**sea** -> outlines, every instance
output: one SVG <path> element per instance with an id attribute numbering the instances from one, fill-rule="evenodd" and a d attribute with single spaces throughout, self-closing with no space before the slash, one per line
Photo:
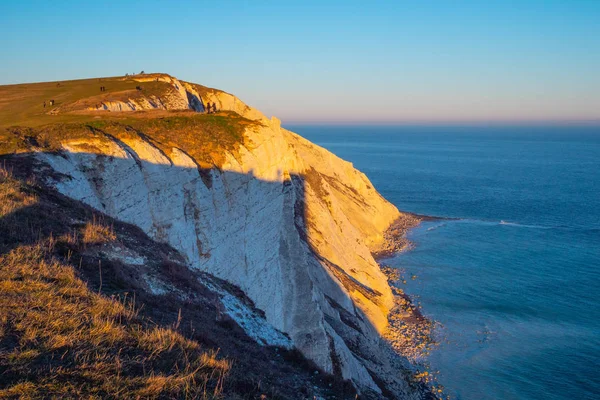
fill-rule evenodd
<path id="1" fill-rule="evenodd" d="M 600 399 L 600 127 L 582 126 L 322 126 L 298 125 L 286 127 L 351 162 L 368 176 L 377 190 L 401 210 L 441 218 L 423 223 L 408 233 L 414 249 L 383 261 L 388 265 L 398 268 L 407 279 L 401 287 L 420 306 L 423 313 L 436 322 L 435 336 L 439 344 L 425 362 L 451 399 L 477 400 L 486 399 Z"/>

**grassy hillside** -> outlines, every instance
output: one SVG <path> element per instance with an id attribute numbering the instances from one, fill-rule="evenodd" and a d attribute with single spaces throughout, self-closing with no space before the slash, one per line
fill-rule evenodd
<path id="1" fill-rule="evenodd" d="M 143 86 L 146 91 L 159 92 L 169 86 L 163 82 L 154 82 L 140 83 L 130 78 L 120 77 L 110 77 L 56 82 L 32 83 L 0 86 L 0 127 L 16 125 L 35 126 L 51 123 L 66 122 L 89 119 L 87 116 L 63 114 L 53 115 L 49 114 L 52 109 L 84 99 L 93 98 L 118 98 L 128 94 L 137 92 L 136 86 Z M 100 92 L 100 86 L 106 87 L 106 92 Z M 55 100 L 54 106 L 49 105 L 50 100 Z M 42 105 L 47 102 L 46 108 Z"/>
<path id="2" fill-rule="evenodd" d="M 200 282 L 196 273 L 190 271 L 179 254 L 167 245 L 153 241 L 136 227 L 117 221 L 36 182 L 27 155 L 0 156 L 0 213 L 0 398 L 143 398 L 312 399 L 314 395 L 355 398 L 352 387 L 321 372 L 297 352 L 259 346 L 231 319 L 222 315 L 217 295 Z M 147 275 L 178 288 L 174 292 L 158 295 L 150 292 L 146 283 Z M 144 258 L 144 264 L 122 262 L 122 257 Z M 243 297 L 238 288 L 231 287 L 231 292 Z"/>
<path id="3" fill-rule="evenodd" d="M 0 86 L 0 127 L 17 126 L 37 126 L 54 123 L 79 122 L 95 119 L 114 118 L 114 113 L 73 113 L 74 109 L 81 110 L 105 101 L 125 101 L 143 96 L 155 96 L 160 97 L 174 90 L 171 84 L 153 79 L 160 76 L 169 76 L 164 74 L 145 74 L 126 77 L 110 77 L 54 82 L 32 83 Z M 201 95 L 214 90 L 194 83 L 194 87 Z M 50 100 L 54 100 L 54 105 L 50 105 Z M 135 79 L 142 79 L 147 80 L 142 82 Z M 101 87 L 105 87 L 105 91 L 100 91 Z M 136 87 L 142 88 L 140 92 Z"/>
<path id="4" fill-rule="evenodd" d="M 230 361 L 218 357 L 216 351 L 204 348 L 178 333 L 175 326 L 160 326 L 141 316 L 134 301 L 123 296 L 107 296 L 89 287 L 73 265 L 74 261 L 92 253 L 101 246 L 117 242 L 117 235 L 112 227 L 98 219 L 82 222 L 65 233 L 59 215 L 51 216 L 52 205 L 43 201 L 31 188 L 15 179 L 5 170 L 0 170 L 0 229 L 3 233 L 0 244 L 0 367 L 0 397 L 118 397 L 122 398 L 147 397 L 178 397 L 211 398 L 221 396 L 223 379 L 231 368 Z M 57 236 L 48 231 L 54 226 Z"/>
<path id="5" fill-rule="evenodd" d="M 234 153 L 239 145 L 244 143 L 244 132 L 247 128 L 257 126 L 258 122 L 245 119 L 232 112 L 222 112 L 218 114 L 201 114 L 193 112 L 172 112 L 156 115 L 157 111 L 138 114 L 130 113 L 112 113 L 104 119 L 95 119 L 85 122 L 56 123 L 35 127 L 16 127 L 0 128 L 0 156 L 29 151 L 60 151 L 62 142 L 71 140 L 88 141 L 98 140 L 105 141 L 114 139 L 125 140 L 145 137 L 166 154 L 170 154 L 173 147 L 177 147 L 189 154 L 204 168 L 212 168 L 221 164 L 226 151 Z M 89 151 L 93 153 L 98 150 L 90 146 Z"/>
<path id="6" fill-rule="evenodd" d="M 151 80 L 165 74 L 144 74 L 135 78 L 150 80 L 143 82 L 136 81 L 133 77 L 120 77 L 0 86 L 0 155 L 33 150 L 40 151 L 58 151 L 61 147 L 60 143 L 66 140 L 106 139 L 110 136 L 120 139 L 144 136 L 168 155 L 173 147 L 181 148 L 204 167 L 209 168 L 221 163 L 225 151 L 235 152 L 236 147 L 244 141 L 244 132 L 247 128 L 258 126 L 260 122 L 246 119 L 231 111 L 224 111 L 214 114 L 198 113 L 190 110 L 178 111 L 156 110 L 130 112 L 80 111 L 85 107 L 103 100 L 121 100 L 134 99 L 138 96 L 160 96 L 175 89 L 170 84 Z M 213 90 L 194 83 L 194 88 L 202 94 Z M 44 100 L 48 103 L 51 98 L 57 102 L 52 106 L 43 107 Z M 100 92 L 100 86 L 106 87 L 106 92 Z M 143 91 L 135 90 L 139 85 Z M 52 109 L 61 111 L 53 114 Z"/>

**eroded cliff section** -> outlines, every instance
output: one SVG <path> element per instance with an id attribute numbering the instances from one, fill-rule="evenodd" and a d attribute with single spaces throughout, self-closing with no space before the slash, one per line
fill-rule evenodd
<path id="1" fill-rule="evenodd" d="M 389 332 L 388 316 L 397 303 L 387 280 L 371 254 L 385 249 L 384 233 L 391 224 L 405 217 L 374 189 L 367 177 L 347 162 L 280 126 L 278 119 L 268 119 L 233 96 L 220 91 L 198 93 L 194 84 L 177 81 L 171 84 L 181 104 L 191 110 L 206 101 L 216 102 L 220 110 L 232 111 L 255 123 L 244 128 L 243 136 L 234 146 L 203 153 L 202 161 L 190 141 L 157 139 L 156 130 L 89 128 L 94 133 L 89 137 L 60 139 L 60 151 L 45 151 L 33 145 L 37 159 L 53 170 L 48 182 L 65 195 L 81 201 L 117 219 L 136 225 L 155 240 L 167 243 L 184 255 L 190 268 L 206 272 L 239 286 L 265 316 L 275 332 L 284 332 L 301 352 L 326 371 L 351 380 L 363 391 L 399 398 L 423 398 L 424 387 L 411 381 L 411 368 L 406 358 L 399 356 L 384 338 Z M 286 345 L 281 336 L 263 333 L 257 342 L 272 345 Z"/>

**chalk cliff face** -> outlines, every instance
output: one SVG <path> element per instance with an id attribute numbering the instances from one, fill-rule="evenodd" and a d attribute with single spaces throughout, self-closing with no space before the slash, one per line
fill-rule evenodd
<path id="1" fill-rule="evenodd" d="M 167 242 L 187 257 L 189 267 L 205 271 L 239 286 L 265 315 L 269 325 L 288 335 L 294 345 L 326 371 L 351 379 L 360 389 L 380 393 L 389 389 L 402 398 L 420 398 L 420 392 L 411 386 L 399 371 L 407 366 L 406 361 L 393 353 L 382 337 L 388 327 L 388 314 L 395 302 L 386 279 L 371 254 L 383 244 L 383 231 L 402 214 L 373 188 L 366 176 L 328 151 L 281 127 L 278 119 L 268 119 L 233 96 L 216 90 L 209 90 L 165 76 L 173 87 L 170 98 L 149 99 L 147 104 L 163 104 L 164 108 L 203 111 L 205 101 L 215 102 L 220 110 L 230 110 L 258 123 L 245 129 L 243 140 L 232 150 L 213 158 L 212 166 L 199 162 L 184 146 L 164 146 L 140 132 L 121 136 L 97 135 L 92 139 L 64 139 L 61 143 L 63 153 L 38 152 L 37 157 L 61 175 L 50 182 L 61 192 L 120 220 L 137 225 L 156 240 Z M 259 342 L 283 346 L 289 345 L 281 335 L 269 334 L 261 337 Z"/>

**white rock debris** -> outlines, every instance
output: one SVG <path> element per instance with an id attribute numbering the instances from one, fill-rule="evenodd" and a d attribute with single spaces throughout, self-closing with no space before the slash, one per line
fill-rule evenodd
<path id="1" fill-rule="evenodd" d="M 268 323 L 250 307 L 237 297 L 222 288 L 220 288 L 209 282 L 203 281 L 206 286 L 220 295 L 220 299 L 226 313 L 252 338 L 262 345 L 267 345 L 280 347 L 288 349 L 293 348 L 293 343 L 288 337 Z"/>

